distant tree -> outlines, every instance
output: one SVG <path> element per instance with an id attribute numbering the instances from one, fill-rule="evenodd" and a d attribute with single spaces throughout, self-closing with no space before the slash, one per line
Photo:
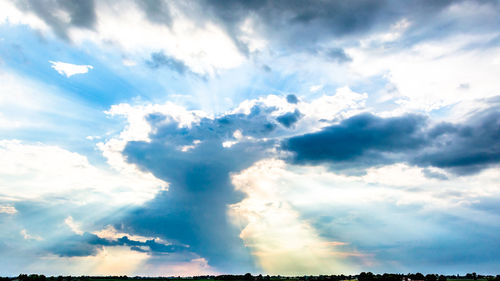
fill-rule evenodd
<path id="1" fill-rule="evenodd" d="M 246 273 L 244 276 L 244 280 L 247 281 L 253 281 L 254 279 L 252 275 L 250 274 L 252 273 Z"/>
<path id="2" fill-rule="evenodd" d="M 428 281 L 437 281 L 437 276 L 433 274 L 428 274 L 425 276 L 425 280 Z"/>
<path id="3" fill-rule="evenodd" d="M 381 281 L 401 281 L 402 277 L 396 274 L 391 274 L 385 273 L 378 279 Z"/>
<path id="4" fill-rule="evenodd" d="M 423 274 L 421 273 L 416 273 L 412 279 L 419 280 L 425 280 L 425 278 Z"/>
<path id="5" fill-rule="evenodd" d="M 440 275 L 438 279 L 438 281 L 447 281 L 447 279 L 444 275 Z"/>
<path id="6" fill-rule="evenodd" d="M 369 272 L 367 273 L 363 272 L 362 271 L 358 277 L 358 281 L 372 281 L 374 280 L 374 276 L 373 273 Z"/>

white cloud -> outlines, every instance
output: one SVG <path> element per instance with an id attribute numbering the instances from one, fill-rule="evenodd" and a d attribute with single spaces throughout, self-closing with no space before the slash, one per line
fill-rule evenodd
<path id="1" fill-rule="evenodd" d="M 500 217 L 487 212 L 467 209 L 471 204 L 477 203 L 481 198 L 500 198 L 500 189 L 497 183 L 500 179 L 499 167 L 493 167 L 471 176 L 454 176 L 434 167 L 433 172 L 439 172 L 448 176 L 448 180 L 442 180 L 426 177 L 422 168 L 407 165 L 402 163 L 368 169 L 366 175 L 354 176 L 339 175 L 323 166 L 304 166 L 286 165 L 281 161 L 274 160 L 258 163 L 246 170 L 244 179 L 253 178 L 255 183 L 245 186 L 246 192 L 258 195 L 264 191 L 268 193 L 276 192 L 276 197 L 289 202 L 294 206 L 304 208 L 311 208 L 317 206 L 349 206 L 353 207 L 373 204 L 416 205 L 421 207 L 423 211 L 449 212 L 472 221 L 487 223 L 491 220 L 500 222 Z M 249 190 L 252 186 L 265 185 L 266 188 L 256 188 Z"/>
<path id="2" fill-rule="evenodd" d="M 297 108 L 303 116 L 297 123 L 293 132 L 295 134 L 315 131 L 329 124 L 352 116 L 366 109 L 365 101 L 368 97 L 368 93 L 359 93 L 352 91 L 348 86 L 337 88 L 335 93 L 330 95 L 326 94 L 320 96 L 308 102 L 303 101 L 296 104 L 287 103 L 286 97 L 282 96 L 270 95 L 250 100 L 243 101 L 240 105 L 229 113 L 240 113 L 249 114 L 254 106 L 260 104 L 277 109 L 270 114 L 270 116 L 276 117 L 289 112 L 294 112 Z"/>
<path id="3" fill-rule="evenodd" d="M 16 208 L 12 206 L 4 205 L 0 205 L 0 213 L 11 214 L 11 215 L 14 214 L 18 212 Z"/>
<path id="4" fill-rule="evenodd" d="M 133 170 L 125 172 L 110 171 L 103 168 L 98 168 L 90 164 L 85 156 L 54 146 L 39 144 L 27 144 L 13 140 L 0 140 L 0 195 L 20 199 L 41 199 L 49 197 L 54 197 L 72 202 L 78 205 L 94 202 L 104 202 L 108 205 L 115 206 L 131 204 L 140 204 L 153 198 L 157 192 L 165 188 L 166 184 L 152 175 Z"/>
<path id="5" fill-rule="evenodd" d="M 360 40 L 361 45 L 368 48 L 373 46 L 395 41 L 401 37 L 407 29 L 411 26 L 411 22 L 409 22 L 407 18 L 403 18 L 390 26 L 389 31 L 372 35 L 367 38 Z"/>
<path id="6" fill-rule="evenodd" d="M 256 32 L 254 27 L 257 20 L 251 17 L 246 18 L 240 26 L 240 31 L 241 33 L 238 39 L 245 44 L 246 44 L 250 52 L 255 52 L 262 51 L 268 44 L 267 40 L 263 38 Z"/>
<path id="7" fill-rule="evenodd" d="M 43 240 L 43 238 L 37 235 L 33 235 L 28 233 L 26 229 L 22 229 L 20 232 L 20 233 L 26 241 L 27 240 Z"/>
<path id="8" fill-rule="evenodd" d="M 109 225 L 102 229 L 98 231 L 91 232 L 101 238 L 103 238 L 109 240 L 116 240 L 121 238 L 125 236 L 127 236 L 130 240 L 142 242 L 145 242 L 149 240 L 155 240 L 156 243 L 160 243 L 163 244 L 168 245 L 169 243 L 158 237 L 152 237 L 136 235 L 131 234 L 117 231 L 112 225 Z"/>
<path id="9" fill-rule="evenodd" d="M 81 225 L 79 223 L 75 222 L 73 218 L 70 216 L 68 216 L 64 221 L 67 226 L 76 234 L 81 235 L 85 234 L 84 233 L 81 229 Z"/>
<path id="10" fill-rule="evenodd" d="M 32 14 L 27 14 L 19 10 L 13 2 L 9 1 L 0 1 L 0 23 L 17 24 L 21 24 L 28 25 L 33 28 L 39 30 L 47 32 L 49 28 L 41 19 Z"/>
<path id="11" fill-rule="evenodd" d="M 496 73 L 500 72 L 500 64 L 493 59 L 500 57 L 500 48 L 496 47 L 486 49 L 469 48 L 476 44 L 480 45 L 496 37 L 499 33 L 476 35 L 461 35 L 449 37 L 444 40 L 427 41 L 402 50 L 378 48 L 372 46 L 349 48 L 348 53 L 354 59 L 349 65 L 349 71 L 356 75 L 363 77 L 372 77 L 377 75 L 385 77 L 397 93 L 389 93 L 387 99 L 392 99 L 399 105 L 395 114 L 416 111 L 430 111 L 461 102 L 494 96 L 500 94 L 500 87 L 497 82 Z M 460 87 L 465 84 L 469 87 Z"/>
<path id="12" fill-rule="evenodd" d="M 98 148 L 101 150 L 109 165 L 114 169 L 125 173 L 142 174 L 135 165 L 129 164 L 122 153 L 128 141 L 149 141 L 149 133 L 153 131 L 146 118 L 150 114 L 157 113 L 169 116 L 178 122 L 180 126 L 189 126 L 195 122 L 199 122 L 200 118 L 209 116 L 201 111 L 189 111 L 182 107 L 169 102 L 162 105 L 154 104 L 133 106 L 125 103 L 112 106 L 110 110 L 105 113 L 111 116 L 121 116 L 127 118 L 127 125 L 119 135 L 97 144 Z M 190 146 L 183 149 L 189 150 Z M 196 146 L 199 142 L 193 143 Z"/>
<path id="13" fill-rule="evenodd" d="M 64 75 L 69 78 L 70 77 L 77 74 L 83 74 L 88 73 L 89 69 L 93 69 L 93 66 L 89 65 L 78 65 L 67 63 L 61 62 L 49 61 L 52 65 L 51 67 L 56 70 L 59 74 Z"/>
<path id="14" fill-rule="evenodd" d="M 318 91 L 322 89 L 323 89 L 324 85 L 318 84 L 320 85 L 314 85 L 309 88 L 309 91 L 313 93 Z"/>
<path id="15" fill-rule="evenodd" d="M 141 61 L 149 58 L 151 53 L 161 51 L 185 63 L 195 73 L 214 75 L 221 69 L 228 69 L 238 66 L 246 60 L 234 43 L 222 28 L 211 22 L 206 22 L 203 26 L 186 14 L 172 2 L 168 3 L 172 12 L 172 25 L 169 26 L 150 22 L 144 13 L 134 1 L 123 1 L 116 3 L 105 1 L 97 1 L 96 6 L 96 26 L 91 30 L 69 26 L 67 32 L 70 39 L 76 44 L 91 42 L 113 52 L 117 49 L 111 49 L 118 47 L 127 58 L 122 63 L 127 66 L 134 66 L 136 61 Z M 0 5 L 0 22 L 7 22 L 11 24 L 23 24 L 40 31 L 47 35 L 55 36 L 46 23 L 33 13 L 20 10 L 13 4 L 2 1 Z M 250 23 L 242 26 L 247 35 L 242 40 L 248 43 L 252 50 L 256 50 L 265 44 L 263 40 L 258 40 L 253 37 L 253 30 Z M 63 75 L 69 76 L 80 73 L 86 73 L 91 66 L 78 66 L 66 65 L 58 65 L 56 70 Z M 69 22 L 69 15 L 60 9 L 53 14 L 63 22 Z"/>

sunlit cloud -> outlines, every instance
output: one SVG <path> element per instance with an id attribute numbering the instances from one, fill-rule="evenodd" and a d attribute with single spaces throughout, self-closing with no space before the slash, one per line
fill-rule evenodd
<path id="1" fill-rule="evenodd" d="M 6 205 L 0 205 L 0 213 L 9 214 L 11 215 L 17 213 L 17 209 L 16 211 L 15 207 Z"/>
<path id="2" fill-rule="evenodd" d="M 56 70 L 59 74 L 64 75 L 69 78 L 70 77 L 77 74 L 84 74 L 88 72 L 89 70 L 93 69 L 93 66 L 89 65 L 79 65 L 61 62 L 48 61 L 50 62 L 52 66 L 51 67 Z"/>
<path id="3" fill-rule="evenodd" d="M 33 235 L 28 233 L 26 229 L 22 229 L 20 233 L 25 240 L 43 240 L 43 238 L 37 235 Z"/>

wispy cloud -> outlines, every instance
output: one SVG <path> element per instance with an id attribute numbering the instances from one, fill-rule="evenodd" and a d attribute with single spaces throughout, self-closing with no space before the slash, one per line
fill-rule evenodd
<path id="1" fill-rule="evenodd" d="M 26 229 L 22 229 L 20 232 L 20 233 L 26 241 L 27 240 L 43 240 L 43 238 L 41 236 L 37 235 L 29 234 Z"/>

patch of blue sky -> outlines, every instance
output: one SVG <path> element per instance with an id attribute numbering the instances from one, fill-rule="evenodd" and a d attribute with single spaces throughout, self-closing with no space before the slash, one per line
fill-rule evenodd
<path id="1" fill-rule="evenodd" d="M 21 25 L 17 26 L 0 25 L 0 36 L 3 42 L 0 46 L 0 54 L 4 63 L 13 71 L 24 77 L 41 81 L 49 85 L 53 85 L 62 90 L 64 94 L 105 110 L 111 105 L 134 96 L 137 92 L 133 86 L 123 77 L 118 76 L 97 58 L 92 55 L 92 48 L 75 48 L 70 43 L 59 40 L 55 40 L 49 36 L 42 37 L 39 33 Z M 93 65 L 87 74 L 79 74 L 68 77 L 62 75 L 52 68 L 49 61 L 62 62 L 80 65 Z"/>

